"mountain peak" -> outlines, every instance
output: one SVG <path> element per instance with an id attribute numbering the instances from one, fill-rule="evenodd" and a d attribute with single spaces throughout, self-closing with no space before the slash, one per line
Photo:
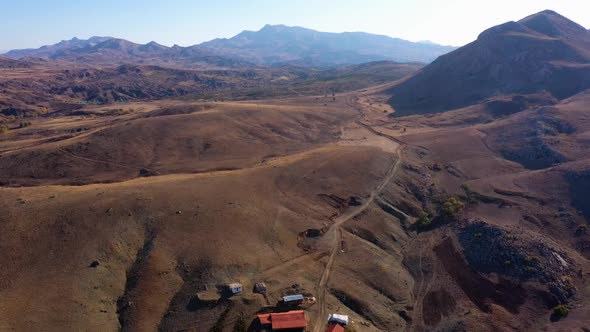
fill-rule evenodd
<path id="1" fill-rule="evenodd" d="M 501 94 L 546 92 L 558 99 L 566 98 L 586 89 L 590 88 L 590 71 L 584 67 L 590 60 L 590 42 L 585 42 L 586 30 L 568 19 L 552 11 L 545 11 L 527 17 L 517 22 L 511 21 L 488 29 L 481 33 L 477 40 L 441 57 L 407 80 L 389 90 L 392 97 L 389 101 L 396 110 L 396 116 L 443 111 L 460 108 L 480 102 L 486 98 Z"/>
<path id="2" fill-rule="evenodd" d="M 585 28 L 578 24 L 552 10 L 545 10 L 526 17 L 518 22 L 531 29 L 548 36 L 556 38 L 562 37 L 568 39 L 575 38 L 575 36 L 586 32 Z"/>
<path id="3" fill-rule="evenodd" d="M 501 35 L 509 33 L 535 33 L 524 25 L 518 22 L 510 21 L 505 23 L 489 28 L 485 30 L 479 35 L 477 39 L 481 40 L 495 36 Z"/>
<path id="4" fill-rule="evenodd" d="M 264 33 L 276 33 L 280 32 L 291 31 L 296 29 L 296 27 L 291 27 L 284 25 L 280 24 L 276 25 L 267 24 L 257 32 Z"/>
<path id="5" fill-rule="evenodd" d="M 547 15 L 558 16 L 562 17 L 562 15 L 561 15 L 555 11 L 548 9 L 542 11 L 536 14 L 539 15 Z"/>
<path id="6" fill-rule="evenodd" d="M 266 24 L 260 31 L 265 30 L 274 30 L 278 29 L 287 28 L 287 26 L 285 25 L 280 24 L 274 25 L 270 24 Z"/>

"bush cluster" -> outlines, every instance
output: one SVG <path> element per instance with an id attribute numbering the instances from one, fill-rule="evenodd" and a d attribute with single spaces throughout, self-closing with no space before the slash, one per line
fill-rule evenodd
<path id="1" fill-rule="evenodd" d="M 416 221 L 416 227 L 421 230 L 429 228 L 431 225 L 431 219 L 426 211 L 421 211 L 417 220 Z"/>
<path id="2" fill-rule="evenodd" d="M 553 308 L 552 318 L 556 320 L 558 320 L 565 317 L 569 314 L 570 310 L 569 306 L 568 306 L 564 304 L 559 304 Z"/>
<path id="3" fill-rule="evenodd" d="M 455 217 L 463 210 L 465 206 L 463 202 L 456 197 L 452 196 L 446 200 L 443 204 L 441 209 L 441 213 L 444 217 L 451 218 Z"/>

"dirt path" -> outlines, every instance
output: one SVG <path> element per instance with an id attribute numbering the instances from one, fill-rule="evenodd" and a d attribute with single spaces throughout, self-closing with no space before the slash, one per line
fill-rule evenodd
<path id="1" fill-rule="evenodd" d="M 58 147 L 57 150 L 62 153 L 69 157 L 95 163 L 100 163 L 117 167 L 135 170 L 139 170 L 142 168 L 140 167 L 136 167 L 119 164 L 106 161 L 88 158 L 79 156 L 75 154 L 71 153 L 67 151 L 61 147 Z"/>
<path id="2" fill-rule="evenodd" d="M 327 254 L 324 252 L 314 252 L 312 253 L 307 253 L 296 257 L 274 266 L 261 272 L 259 276 L 263 278 L 266 276 L 272 275 L 277 273 L 277 272 L 309 260 L 317 261 Z"/>
<path id="3" fill-rule="evenodd" d="M 430 288 L 432 284 L 433 278 L 428 281 L 426 280 L 426 276 L 424 272 L 424 259 L 425 255 L 424 251 L 430 246 L 427 245 L 421 245 L 419 252 L 418 265 L 419 279 L 420 281 L 417 287 L 415 287 L 413 304 L 414 310 L 414 318 L 412 322 L 405 327 L 404 331 L 411 330 L 412 327 L 417 326 L 423 326 L 422 307 L 423 301 Z"/>
<path id="4" fill-rule="evenodd" d="M 382 182 L 372 191 L 370 195 L 361 205 L 354 208 L 334 219 L 334 223 L 326 234 L 325 238 L 332 236 L 331 252 L 318 286 L 317 297 L 317 305 L 318 311 L 316 319 L 311 330 L 314 332 L 321 332 L 325 328 L 327 316 L 326 311 L 326 304 L 327 286 L 337 254 L 341 250 L 342 236 L 341 225 L 346 222 L 365 211 L 375 200 L 381 192 L 388 184 L 398 171 L 402 158 L 402 152 L 398 149 L 397 154 L 398 158 L 393 162 Z M 357 121 L 357 123 L 368 129 L 372 133 L 389 139 L 397 144 L 403 149 L 407 144 L 394 137 L 380 133 L 364 123 Z M 347 104 L 356 109 L 362 116 L 363 114 L 359 104 L 354 101 Z"/>

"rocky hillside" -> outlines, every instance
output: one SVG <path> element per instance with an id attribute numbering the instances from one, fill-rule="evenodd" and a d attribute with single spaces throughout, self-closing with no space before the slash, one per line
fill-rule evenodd
<path id="1" fill-rule="evenodd" d="M 522 94 L 547 91 L 559 99 L 567 98 L 590 87 L 590 36 L 585 28 L 552 11 L 544 11 L 528 17 L 518 22 L 508 22 L 489 29 L 480 34 L 477 40 L 455 51 L 440 57 L 412 78 L 388 91 L 391 96 L 390 103 L 396 110 L 396 116 L 429 113 L 454 109 L 479 102 L 491 96 L 513 93 Z"/>

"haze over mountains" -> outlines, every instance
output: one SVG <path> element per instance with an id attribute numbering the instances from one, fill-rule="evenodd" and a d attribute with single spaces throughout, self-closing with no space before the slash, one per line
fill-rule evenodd
<path id="1" fill-rule="evenodd" d="M 282 25 L 267 25 L 258 31 L 245 31 L 230 39 L 217 39 L 197 45 L 186 47 L 175 46 L 169 47 L 153 42 L 143 45 L 120 39 L 108 37 L 93 37 L 87 40 L 73 39 L 35 49 L 11 50 L 4 55 L 16 59 L 27 57 L 42 57 L 92 63 L 102 62 L 107 63 L 117 62 L 121 63 L 139 61 L 146 63 L 166 63 L 192 67 L 205 63 L 224 66 L 265 65 L 294 64 L 320 66 L 336 66 L 386 60 L 401 62 L 430 62 L 440 55 L 452 51 L 454 47 L 421 42 L 416 43 L 396 38 L 359 32 L 332 33 L 320 32 L 299 27 L 289 27 Z"/>
<path id="2" fill-rule="evenodd" d="M 440 57 L 411 78 L 391 89 L 392 98 L 389 102 L 397 109 L 396 116 L 419 113 L 429 113 L 457 108 L 475 103 L 491 96 L 514 93 L 532 93 L 546 91 L 559 99 L 571 96 L 590 87 L 590 34 L 585 28 L 553 11 L 548 10 L 527 17 L 517 22 L 508 22 L 491 28 L 481 33 L 476 41 Z"/>
<path id="3" fill-rule="evenodd" d="M 204 48 L 220 55 L 238 57 L 251 62 L 262 64 L 274 64 L 288 62 L 294 62 L 315 65 L 342 65 L 384 60 L 390 60 L 400 62 L 430 62 L 440 55 L 452 51 L 454 47 L 440 45 L 432 43 L 411 42 L 397 38 L 360 32 L 326 33 L 300 27 L 290 27 L 282 25 L 267 25 L 258 32 L 245 31 L 230 39 L 216 39 L 199 45 Z"/>

